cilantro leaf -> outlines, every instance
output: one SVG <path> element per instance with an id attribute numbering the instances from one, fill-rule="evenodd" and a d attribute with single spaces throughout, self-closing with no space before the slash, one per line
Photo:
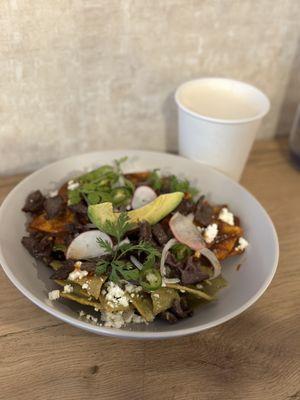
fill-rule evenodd
<path id="1" fill-rule="evenodd" d="M 139 270 L 137 269 L 126 270 L 124 269 L 119 269 L 119 272 L 125 280 L 132 281 L 138 281 L 139 277 Z"/>
<path id="2" fill-rule="evenodd" d="M 117 271 L 116 265 L 115 264 L 111 264 L 111 272 L 109 278 L 109 279 L 115 283 L 117 283 L 119 281 L 119 277 Z"/>
<path id="3" fill-rule="evenodd" d="M 135 190 L 135 186 L 133 182 L 126 178 L 124 178 L 124 184 L 128 191 L 129 190 L 133 195 L 133 193 Z"/>
<path id="4" fill-rule="evenodd" d="M 120 175 L 123 175 L 122 168 L 121 170 L 121 165 L 129 159 L 127 158 L 129 157 L 125 156 L 118 159 L 114 160 L 116 172 Z"/>
<path id="5" fill-rule="evenodd" d="M 190 185 L 190 182 L 186 179 L 180 179 L 174 175 L 171 175 L 170 180 L 170 188 L 171 192 L 177 192 L 177 191 L 190 193 L 193 197 L 194 196 L 198 193 L 198 190 Z"/>
<path id="6" fill-rule="evenodd" d="M 135 226 L 130 222 L 129 221 L 129 216 L 125 213 L 121 213 L 116 221 L 117 222 L 114 222 L 107 220 L 103 226 L 103 230 L 110 235 L 116 238 L 118 243 L 119 243 L 126 233 L 126 232 L 130 230 Z"/>
<path id="7" fill-rule="evenodd" d="M 110 265 L 110 262 L 104 260 L 100 260 L 96 265 L 95 274 L 98 275 L 102 275 L 102 274 L 106 273 Z"/>
<path id="8" fill-rule="evenodd" d="M 154 257 L 160 257 L 161 255 L 159 251 L 150 243 L 148 242 L 143 241 L 139 243 L 134 245 L 133 245 L 129 243 L 125 243 L 119 247 L 120 254 L 118 258 L 124 257 L 124 255 L 130 252 L 135 252 L 133 251 L 139 252 L 137 253 L 143 252 Z"/>
<path id="9" fill-rule="evenodd" d="M 151 172 L 148 179 L 149 179 L 149 183 L 151 187 L 155 190 L 159 190 L 162 188 L 163 182 L 160 173 L 158 169 L 156 169 L 152 171 Z"/>
<path id="10" fill-rule="evenodd" d="M 105 240 L 100 237 L 99 238 L 98 236 L 97 241 L 100 247 L 104 249 L 108 254 L 112 254 L 114 252 L 114 248 L 113 247 L 109 242 Z"/>

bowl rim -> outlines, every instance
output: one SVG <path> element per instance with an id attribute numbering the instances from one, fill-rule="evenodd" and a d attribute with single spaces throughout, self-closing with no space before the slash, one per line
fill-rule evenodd
<path id="1" fill-rule="evenodd" d="M 272 233 L 275 246 L 274 262 L 267 277 L 257 292 L 244 304 L 235 310 L 222 317 L 207 323 L 193 327 L 160 332 L 134 331 L 126 329 L 119 329 L 93 325 L 89 323 L 68 315 L 48 305 L 44 301 L 40 300 L 22 285 L 12 272 L 3 254 L 1 241 L 0 244 L 0 263 L 6 275 L 16 288 L 26 297 L 37 306 L 51 315 L 71 325 L 88 331 L 97 334 L 127 339 L 164 339 L 178 337 L 200 332 L 219 325 L 237 316 L 246 310 L 260 298 L 269 286 L 275 274 L 278 265 L 279 257 L 279 245 L 277 233 L 273 223 L 267 212 L 257 199 L 251 193 L 240 184 L 219 171 L 212 168 L 207 165 L 176 155 L 168 153 L 156 151 L 138 150 L 103 150 L 99 151 L 88 152 L 64 158 L 46 165 L 30 174 L 19 182 L 8 194 L 3 201 L 0 207 L 0 222 L 6 209 L 9 205 L 10 200 L 14 195 L 23 185 L 40 173 L 47 169 L 66 161 L 71 161 L 81 157 L 90 157 L 93 155 L 104 153 L 108 154 L 123 153 L 127 155 L 135 155 L 140 156 L 144 153 L 156 155 L 166 154 L 175 160 L 179 158 L 192 162 L 220 176 L 224 179 L 230 181 L 233 185 L 243 189 L 250 197 L 253 202 L 260 207 L 266 218 L 270 226 Z"/>

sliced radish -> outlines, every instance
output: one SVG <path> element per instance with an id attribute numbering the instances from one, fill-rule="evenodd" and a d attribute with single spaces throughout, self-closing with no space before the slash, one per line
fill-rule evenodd
<path id="1" fill-rule="evenodd" d="M 170 248 L 179 242 L 176 239 L 172 238 L 166 243 L 162 251 L 161 259 L 160 264 L 160 272 L 162 277 L 164 277 L 166 274 L 165 262 Z"/>
<path id="2" fill-rule="evenodd" d="M 105 233 L 99 230 L 93 230 L 85 232 L 78 235 L 70 244 L 67 250 L 66 257 L 68 259 L 76 259 L 74 260 L 87 259 L 97 257 L 99 257 L 107 253 L 98 243 L 97 239 L 100 238 L 108 242 L 112 247 L 112 241 L 110 237 Z"/>
<path id="3" fill-rule="evenodd" d="M 136 209 L 140 208 L 154 200 L 157 196 L 155 192 L 151 187 L 147 186 L 139 186 L 135 191 L 133 195 L 131 206 L 132 206 L 132 209 Z"/>
<path id="4" fill-rule="evenodd" d="M 215 278 L 221 274 L 221 265 L 214 252 L 210 250 L 207 248 L 203 248 L 201 251 L 201 255 L 202 255 L 209 260 L 214 269 L 214 273 L 212 277 L 208 279 L 210 280 Z"/>
<path id="5" fill-rule="evenodd" d="M 178 212 L 176 212 L 170 220 L 169 223 L 170 228 L 174 236 L 179 242 L 184 244 L 196 251 L 200 251 L 206 247 L 204 239 L 202 237 L 201 232 L 197 228 L 195 224 L 194 224 L 190 215 L 185 216 Z"/>

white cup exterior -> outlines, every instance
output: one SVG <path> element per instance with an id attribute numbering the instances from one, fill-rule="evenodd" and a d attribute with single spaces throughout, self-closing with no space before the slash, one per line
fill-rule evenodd
<path id="1" fill-rule="evenodd" d="M 267 97 L 261 91 L 254 87 L 245 83 L 229 79 L 217 78 L 203 78 L 193 81 L 187 82 L 179 87 L 176 92 L 175 98 L 178 108 L 179 153 L 181 155 L 190 159 L 204 163 L 213 167 L 229 176 L 238 182 L 242 173 L 262 119 L 265 114 L 269 111 L 270 103 Z M 187 85 L 197 84 L 208 80 L 214 85 L 214 89 L 220 84 L 224 85 L 228 84 L 243 91 L 243 96 L 247 96 L 250 102 L 251 100 L 258 111 L 253 117 L 241 119 L 221 119 L 209 117 L 197 113 L 185 107 L 180 100 L 180 95 Z"/>

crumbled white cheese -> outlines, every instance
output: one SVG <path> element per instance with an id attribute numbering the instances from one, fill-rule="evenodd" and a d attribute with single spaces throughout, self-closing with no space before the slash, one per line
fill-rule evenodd
<path id="1" fill-rule="evenodd" d="M 242 237 L 240 237 L 238 242 L 238 246 L 236 246 L 235 250 L 240 251 L 241 251 L 245 250 L 248 246 L 249 244 L 247 240 Z"/>
<path id="2" fill-rule="evenodd" d="M 92 315 L 88 314 L 81 310 L 78 317 L 86 319 L 89 323 L 90 322 L 94 325 L 115 328 L 119 329 L 127 324 L 134 323 L 147 323 L 143 317 L 137 314 L 133 310 L 114 312 L 101 312 L 100 320 Z M 94 310 L 99 311 L 98 308 Z"/>
<path id="3" fill-rule="evenodd" d="M 118 285 L 111 281 L 107 283 L 107 290 L 106 299 L 111 307 L 113 307 L 121 305 L 125 307 L 129 306 L 129 302 L 124 290 L 118 286 Z"/>
<path id="4" fill-rule="evenodd" d="M 49 195 L 50 197 L 54 197 L 58 195 L 58 190 L 52 190 L 54 191 L 49 191 Z"/>
<path id="5" fill-rule="evenodd" d="M 71 191 L 77 189 L 79 187 L 79 183 L 77 182 L 72 181 L 74 180 L 70 180 L 68 183 L 67 189 Z"/>
<path id="6" fill-rule="evenodd" d="M 125 325 L 125 321 L 123 317 L 123 312 L 117 312 L 113 313 L 109 312 L 103 312 L 101 315 L 101 321 L 103 321 L 105 327 L 117 328 L 118 329 Z"/>
<path id="7" fill-rule="evenodd" d="M 73 286 L 70 284 L 68 284 L 64 286 L 63 292 L 66 293 L 72 293 L 73 291 Z"/>
<path id="8" fill-rule="evenodd" d="M 122 312 L 113 312 L 115 313 L 107 312 L 103 312 L 101 315 L 101 321 L 104 322 L 104 326 L 107 327 L 116 328 L 118 329 L 130 323 L 144 323 L 146 322 L 143 317 L 134 313 L 133 311 L 128 311 L 124 312 L 120 311 Z"/>
<path id="9" fill-rule="evenodd" d="M 128 291 L 126 292 L 131 293 L 135 291 L 136 286 L 130 283 L 127 283 L 125 286 L 125 291 Z"/>
<path id="10" fill-rule="evenodd" d="M 160 298 L 159 293 L 154 293 L 153 296 L 155 298 L 159 298 L 159 296 Z"/>
<path id="11" fill-rule="evenodd" d="M 89 314 L 88 313 L 85 317 L 87 320 L 95 324 L 97 324 L 98 320 L 99 319 Z"/>
<path id="12" fill-rule="evenodd" d="M 219 214 L 218 219 L 219 219 L 226 223 L 230 225 L 234 225 L 234 215 L 225 207 L 223 208 L 222 208 Z"/>
<path id="13" fill-rule="evenodd" d="M 52 290 L 54 291 L 50 291 L 48 294 L 48 296 L 49 300 L 53 301 L 58 299 L 60 296 L 60 291 L 58 290 Z"/>
<path id="14" fill-rule="evenodd" d="M 96 312 L 101 311 L 99 309 L 95 307 L 94 309 Z"/>
<path id="15" fill-rule="evenodd" d="M 82 279 L 84 277 L 88 275 L 88 272 L 89 271 L 76 269 L 70 273 L 68 277 L 68 280 L 74 281 L 78 279 Z"/>
<path id="16" fill-rule="evenodd" d="M 137 293 L 141 291 L 142 291 L 142 287 L 141 286 L 137 286 L 130 283 L 127 283 L 125 286 L 125 291 L 129 293 Z"/>
<path id="17" fill-rule="evenodd" d="M 136 323 L 146 323 L 145 319 L 141 316 L 137 314 L 132 310 L 128 310 L 123 312 L 122 316 L 124 320 L 125 324 Z"/>
<path id="18" fill-rule="evenodd" d="M 205 228 L 201 227 L 202 226 L 197 226 L 197 229 L 201 232 L 203 232 Z"/>
<path id="19" fill-rule="evenodd" d="M 198 283 L 197 285 L 196 283 L 196 288 L 199 289 L 203 289 L 203 285 L 202 285 Z"/>
<path id="20" fill-rule="evenodd" d="M 89 289 L 89 284 L 85 282 L 85 283 L 82 284 L 82 289 Z"/>
<path id="21" fill-rule="evenodd" d="M 100 322 L 98 322 L 98 318 L 94 317 L 93 315 L 87 314 L 83 311 L 81 311 L 83 310 L 79 311 L 79 316 L 80 318 L 84 318 L 87 321 L 92 323 L 93 325 L 102 326 L 102 323 Z"/>
<path id="22" fill-rule="evenodd" d="M 142 316 L 135 314 L 133 314 L 132 319 L 132 321 L 130 322 L 135 323 L 144 323 L 146 322 L 144 318 Z"/>
<path id="23" fill-rule="evenodd" d="M 131 206 L 129 205 L 127 205 L 126 208 L 127 211 L 130 211 L 131 210 Z"/>
<path id="24" fill-rule="evenodd" d="M 204 233 L 203 235 L 206 242 L 207 243 L 212 243 L 216 237 L 218 233 L 218 227 L 216 223 L 214 223 L 209 225 L 205 228 Z"/>
<path id="25" fill-rule="evenodd" d="M 82 262 L 80 261 L 76 261 L 74 265 L 75 268 L 81 268 Z"/>

